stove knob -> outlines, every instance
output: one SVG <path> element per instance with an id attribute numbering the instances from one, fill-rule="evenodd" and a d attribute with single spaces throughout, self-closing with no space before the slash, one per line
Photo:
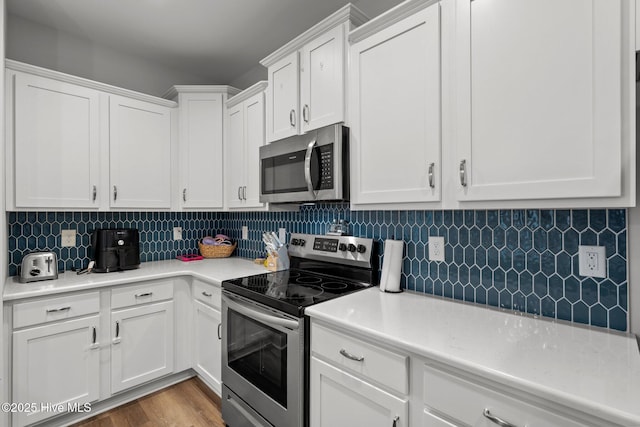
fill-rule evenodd
<path id="1" fill-rule="evenodd" d="M 306 242 L 304 239 L 300 239 L 299 238 L 298 243 L 300 246 L 304 246 Z"/>
<path id="2" fill-rule="evenodd" d="M 356 246 L 353 244 L 349 244 L 348 247 L 348 251 L 351 252 L 355 252 L 356 250 Z"/>
<path id="3" fill-rule="evenodd" d="M 361 244 L 360 243 L 357 247 L 357 251 L 358 253 L 362 253 L 366 252 L 366 246 Z"/>
<path id="4" fill-rule="evenodd" d="M 340 243 L 339 246 L 339 250 L 343 252 L 347 250 L 347 245 L 343 243 Z"/>

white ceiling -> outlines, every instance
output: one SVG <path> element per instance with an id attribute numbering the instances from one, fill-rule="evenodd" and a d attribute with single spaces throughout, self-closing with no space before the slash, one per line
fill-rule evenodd
<path id="1" fill-rule="evenodd" d="M 7 13 L 89 41 L 179 69 L 209 77 L 213 81 L 228 82 L 257 66 L 258 61 L 346 4 L 349 0 L 6 0 Z M 354 0 L 353 3 L 369 16 L 373 17 L 397 4 L 401 0 Z"/>

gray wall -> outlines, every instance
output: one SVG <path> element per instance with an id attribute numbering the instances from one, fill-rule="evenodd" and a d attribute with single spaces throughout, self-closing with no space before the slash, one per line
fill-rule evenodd
<path id="1" fill-rule="evenodd" d="M 6 57 L 12 59 L 128 89 L 159 96 L 172 86 L 178 84 L 213 84 L 206 77 L 193 74 L 139 57 L 120 52 L 104 46 L 100 46 L 45 26 L 28 21 L 14 15 L 8 15 L 6 33 Z"/>

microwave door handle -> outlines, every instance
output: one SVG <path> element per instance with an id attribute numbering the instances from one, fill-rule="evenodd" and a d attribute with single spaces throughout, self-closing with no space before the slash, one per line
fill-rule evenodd
<path id="1" fill-rule="evenodd" d="M 315 198 L 317 194 L 314 190 L 311 174 L 311 158 L 313 154 L 313 150 L 317 142 L 314 138 L 308 145 L 306 150 L 305 159 L 305 178 L 307 185 L 308 190 L 313 196 Z"/>
<path id="2" fill-rule="evenodd" d="M 291 330 L 295 330 L 299 329 L 299 323 L 296 321 L 283 318 L 264 313 L 251 308 L 237 302 L 228 297 L 227 296 L 226 301 L 228 306 L 235 311 L 246 316 L 262 322 L 268 325 L 273 325 L 283 327 Z"/>

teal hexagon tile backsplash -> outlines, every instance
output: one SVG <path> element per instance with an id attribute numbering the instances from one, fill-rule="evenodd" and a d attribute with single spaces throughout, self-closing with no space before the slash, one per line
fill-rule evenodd
<path id="1" fill-rule="evenodd" d="M 372 238 L 380 243 L 376 255 L 381 267 L 385 239 L 402 239 L 405 245 L 401 286 L 412 291 L 584 324 L 626 331 L 628 326 L 627 242 L 626 209 L 536 210 L 378 211 L 351 211 L 346 203 L 301 206 L 300 212 L 173 212 L 83 213 L 71 212 L 8 213 L 9 273 L 15 275 L 23 255 L 34 250 L 52 250 L 57 252 L 61 269 L 86 266 L 90 258 L 90 234 L 97 227 L 136 227 L 140 232 L 141 262 L 174 258 L 178 254 L 197 251 L 197 241 L 205 235 L 223 232 L 239 242 L 236 255 L 248 258 L 264 257 L 264 249 L 261 237 L 263 231 L 276 231 L 283 226 L 290 233 L 324 234 L 332 220 L 345 219 L 353 235 Z M 578 245 L 604 245 L 606 253 L 608 277 L 603 279 L 578 276 Z M 429 236 L 445 236 L 445 262 L 428 261 Z M 77 229 L 77 245 L 73 248 L 60 248 L 60 229 Z M 175 242 L 172 238 L 173 226 L 183 226 L 183 241 Z M 249 229 L 249 239 L 241 240 L 241 229 L 245 224 Z"/>

